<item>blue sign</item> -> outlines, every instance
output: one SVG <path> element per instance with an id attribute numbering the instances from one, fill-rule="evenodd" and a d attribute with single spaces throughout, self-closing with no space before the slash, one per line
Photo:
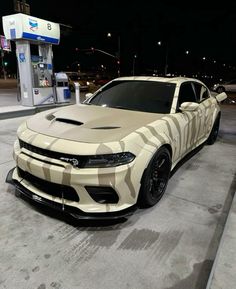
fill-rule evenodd
<path id="1" fill-rule="evenodd" d="M 15 29 L 10 29 L 10 37 L 11 39 L 15 39 L 16 37 L 16 29 L 14 28 Z"/>
<path id="2" fill-rule="evenodd" d="M 19 59 L 20 63 L 26 62 L 25 53 L 19 53 Z"/>
<path id="3" fill-rule="evenodd" d="M 22 38 L 32 40 L 34 40 L 42 42 L 50 43 L 55 44 L 59 44 L 59 39 L 54 38 L 45 36 L 41 36 L 36 34 L 25 32 L 23 32 Z"/>
<path id="4" fill-rule="evenodd" d="M 39 62 L 40 60 L 39 61 L 39 56 L 37 55 L 31 55 L 31 61 L 34 62 Z"/>
<path id="5" fill-rule="evenodd" d="M 43 62 L 43 56 L 35 55 L 31 55 L 31 61 L 36 63 L 41 62 Z"/>

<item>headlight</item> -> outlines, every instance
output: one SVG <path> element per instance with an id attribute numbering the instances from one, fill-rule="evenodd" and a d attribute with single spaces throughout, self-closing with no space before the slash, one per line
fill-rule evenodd
<path id="1" fill-rule="evenodd" d="M 90 85 L 91 84 L 87 81 L 86 83 L 88 87 Z"/>
<path id="2" fill-rule="evenodd" d="M 113 167 L 123 165 L 132 162 L 135 158 L 135 157 L 132 153 L 128 152 L 126 152 L 122 153 L 110 154 L 101 155 L 87 156 L 83 166 L 85 168 L 100 168 Z"/>
<path id="3" fill-rule="evenodd" d="M 110 154 L 85 156 L 65 155 L 60 157 L 60 160 L 70 163 L 73 167 L 84 168 L 101 168 L 114 167 L 130 163 L 131 162 L 135 159 L 135 155 L 129 152 L 123 152 L 125 153 L 120 153 Z"/>

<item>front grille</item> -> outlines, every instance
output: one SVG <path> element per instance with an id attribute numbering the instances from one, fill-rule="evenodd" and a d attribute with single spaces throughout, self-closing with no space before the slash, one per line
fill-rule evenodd
<path id="1" fill-rule="evenodd" d="M 40 155 L 60 160 L 69 160 L 66 162 L 70 162 L 74 167 L 75 165 L 76 162 L 76 167 L 81 168 L 83 168 L 87 160 L 87 156 L 81 156 L 70 154 L 53 151 L 49 150 L 34 146 L 19 139 L 20 148 L 24 148 L 27 150 Z"/>
<path id="2" fill-rule="evenodd" d="M 46 181 L 46 180 L 41 179 L 23 170 L 18 167 L 18 175 L 27 181 L 35 187 L 41 191 L 49 195 L 56 197 L 62 198 L 63 194 L 63 198 L 67 200 L 79 202 L 79 197 L 74 188 L 68 186 L 55 183 Z"/>

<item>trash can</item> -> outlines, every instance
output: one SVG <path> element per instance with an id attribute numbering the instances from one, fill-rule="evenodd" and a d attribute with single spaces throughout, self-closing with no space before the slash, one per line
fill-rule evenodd
<path id="1" fill-rule="evenodd" d="M 55 73 L 55 77 L 56 95 L 56 101 L 57 103 L 61 103 L 70 102 L 71 98 L 71 93 L 69 88 L 68 77 L 66 74 L 67 73 L 60 72 L 59 73 Z"/>

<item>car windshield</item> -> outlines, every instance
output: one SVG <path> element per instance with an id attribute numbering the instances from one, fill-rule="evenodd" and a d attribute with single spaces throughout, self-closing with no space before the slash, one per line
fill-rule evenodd
<path id="1" fill-rule="evenodd" d="M 69 75 L 70 79 L 73 81 L 74 80 L 78 80 L 78 75 Z"/>
<path id="2" fill-rule="evenodd" d="M 175 89 L 176 85 L 172 83 L 161 82 L 155 81 L 114 81 L 109 84 L 102 89 L 97 92 L 93 98 L 89 100 L 87 104 L 91 104 L 101 106 L 131 110 L 155 113 L 170 113 L 172 103 Z"/>

